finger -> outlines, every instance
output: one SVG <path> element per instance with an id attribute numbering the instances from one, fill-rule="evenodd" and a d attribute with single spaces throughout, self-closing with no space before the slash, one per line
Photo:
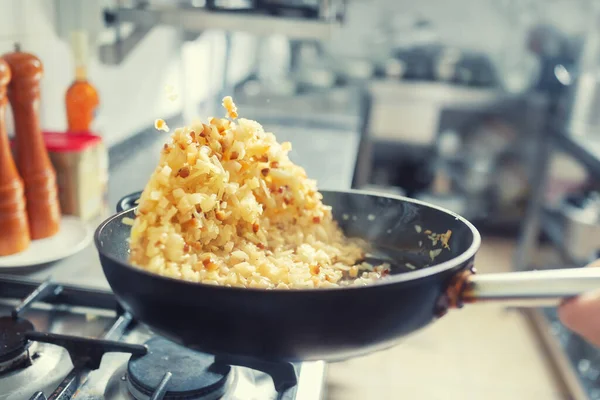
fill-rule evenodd
<path id="1" fill-rule="evenodd" d="M 564 303 L 558 309 L 558 315 L 560 320 L 566 327 L 582 336 L 587 340 L 593 344 L 600 347 L 600 290 L 587 293 Z"/>

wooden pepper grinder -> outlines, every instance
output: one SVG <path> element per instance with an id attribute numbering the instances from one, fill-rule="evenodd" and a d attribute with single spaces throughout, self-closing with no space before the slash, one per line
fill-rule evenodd
<path id="1" fill-rule="evenodd" d="M 39 118 L 40 82 L 43 72 L 42 62 L 34 55 L 21 52 L 17 44 L 15 52 L 4 55 L 4 59 L 10 67 L 12 74 L 12 79 L 8 86 L 8 96 L 13 113 L 15 130 L 16 163 L 24 184 L 31 239 L 48 238 L 58 232 L 60 225 L 60 211 L 57 193 L 56 174 L 50 162 L 41 131 Z"/>
<path id="2" fill-rule="evenodd" d="M 11 78 L 11 72 L 7 63 L 0 59 L 0 233 L 0 256 L 11 255 L 25 250 L 30 245 L 30 237 L 25 202 L 23 182 L 17 171 L 12 155 L 5 122 L 5 114 L 7 102 L 6 93 L 8 84 Z"/>

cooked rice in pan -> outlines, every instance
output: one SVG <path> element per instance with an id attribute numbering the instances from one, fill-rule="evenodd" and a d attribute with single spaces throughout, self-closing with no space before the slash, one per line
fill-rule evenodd
<path id="1" fill-rule="evenodd" d="M 346 238 L 332 217 L 331 208 L 323 204 L 315 181 L 308 179 L 304 169 L 292 163 L 288 157 L 291 146 L 290 142 L 278 143 L 274 134 L 265 131 L 259 123 L 238 117 L 236 108 L 230 96 L 223 100 L 228 119 L 211 118 L 208 124 L 197 124 L 175 130 L 162 151 L 159 164 L 143 191 L 130 235 L 130 263 L 161 275 L 206 284 L 272 289 L 305 289 L 367 284 L 388 273 L 388 265 L 375 266 L 363 262 L 366 244 L 358 240 Z"/>

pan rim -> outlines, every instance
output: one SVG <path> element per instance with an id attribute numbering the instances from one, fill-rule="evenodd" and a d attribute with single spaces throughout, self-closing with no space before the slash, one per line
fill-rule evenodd
<path id="1" fill-rule="evenodd" d="M 199 282 L 193 282 L 165 276 L 154 273 L 120 260 L 102 249 L 100 237 L 103 229 L 115 219 L 121 218 L 134 211 L 137 207 L 122 211 L 111 216 L 101 223 L 96 229 L 94 235 L 94 241 L 97 251 L 101 256 L 109 259 L 120 267 L 129 269 L 136 273 L 142 274 L 151 278 L 182 285 L 213 290 L 221 290 L 236 293 L 244 292 L 255 293 L 291 293 L 301 293 L 310 292 L 315 294 L 337 292 L 341 290 L 368 290 L 383 286 L 392 285 L 399 283 L 420 280 L 447 271 L 468 261 L 476 255 L 481 245 L 481 235 L 475 226 L 465 218 L 458 214 L 439 206 L 419 200 L 392 194 L 382 194 L 374 191 L 353 189 L 339 190 L 324 190 L 320 193 L 341 193 L 371 196 L 410 203 L 434 209 L 450 215 L 467 226 L 471 232 L 473 239 L 469 248 L 454 258 L 432 266 L 417 270 L 405 272 L 361 286 L 349 286 L 329 288 L 294 289 L 272 289 L 233 287 L 206 284 Z"/>

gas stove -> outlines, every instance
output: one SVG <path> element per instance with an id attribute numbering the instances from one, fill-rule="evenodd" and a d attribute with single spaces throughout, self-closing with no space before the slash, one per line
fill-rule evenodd
<path id="1" fill-rule="evenodd" d="M 309 400 L 322 398 L 324 390 L 325 364 L 321 362 L 301 363 L 275 363 L 236 357 L 214 356 L 190 350 L 153 333 L 149 328 L 136 322 L 128 313 L 121 310 L 111 292 L 58 284 L 49 280 L 41 283 L 17 278 L 0 276 L 0 400 L 161 400 L 201 400 L 291 399 Z"/>

